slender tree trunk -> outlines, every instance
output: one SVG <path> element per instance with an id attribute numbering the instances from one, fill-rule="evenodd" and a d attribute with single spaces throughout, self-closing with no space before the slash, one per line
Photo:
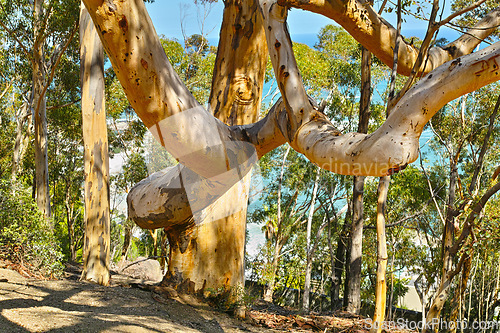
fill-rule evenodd
<path id="1" fill-rule="evenodd" d="M 363 227 L 363 221 L 364 217 L 363 208 L 364 177 L 360 176 L 355 176 L 353 182 L 353 215 L 351 229 L 350 255 L 349 258 L 349 279 L 346 297 L 347 299 L 347 306 L 346 311 L 356 314 L 359 314 L 361 307 L 360 291 L 361 285 L 362 249 Z M 370 114 L 371 88 L 371 53 L 367 50 L 363 48 L 362 54 L 363 56 L 362 81 L 359 118 L 358 129 L 358 133 L 367 133 Z"/>
<path id="2" fill-rule="evenodd" d="M 472 266 L 473 253 L 469 253 L 467 258 L 465 259 L 461 277 L 460 281 L 458 284 L 458 292 L 455 293 L 453 298 L 451 302 L 452 309 L 449 320 L 450 323 L 456 323 L 457 321 L 461 321 L 461 315 L 464 302 L 464 298 L 467 287 Z M 449 333 L 455 333 L 457 330 L 457 326 L 452 326 Z"/>
<path id="3" fill-rule="evenodd" d="M 30 114 L 28 111 L 28 107 L 29 107 L 27 103 L 23 103 L 16 118 L 17 125 L 16 128 L 16 136 L 14 146 L 13 156 L 13 160 L 11 174 L 11 180 L 13 183 L 16 179 L 19 168 L 20 163 L 22 160 L 27 144 L 27 139 L 29 136 L 30 127 L 28 122 L 27 130 L 26 133 L 23 131 L 24 125 L 27 119 L 31 119 Z"/>
<path id="4" fill-rule="evenodd" d="M 273 298 L 276 279 L 276 273 L 278 268 L 279 262 L 279 258 L 281 251 L 282 246 L 279 244 L 282 243 L 278 240 L 275 245 L 275 248 L 273 252 L 273 258 L 271 264 L 271 275 L 268 283 L 264 287 L 263 299 L 268 302 L 273 302 Z"/>
<path id="5" fill-rule="evenodd" d="M 132 231 L 133 228 L 130 225 L 131 222 L 127 220 L 125 223 L 124 230 L 124 240 L 121 253 L 121 261 L 126 260 L 131 241 Z"/>
<path id="6" fill-rule="evenodd" d="M 387 256 L 387 249 L 385 227 L 385 208 L 387 199 L 387 195 L 391 177 L 388 176 L 380 178 L 378 189 L 377 214 L 376 222 L 377 236 L 377 267 L 376 298 L 375 308 L 373 320 L 373 326 L 371 330 L 372 333 L 377 332 L 382 332 L 383 323 L 385 318 L 386 300 L 387 285 L 386 284 L 386 270 L 388 257 Z"/>
<path id="7" fill-rule="evenodd" d="M 166 233 L 164 229 L 163 228 L 161 232 L 160 243 L 160 253 L 161 257 L 160 260 L 160 266 L 163 273 L 165 270 L 166 264 L 167 248 L 166 250 L 167 244 L 167 237 Z"/>
<path id="8" fill-rule="evenodd" d="M 33 89 L 32 110 L 34 110 L 35 154 L 35 174 L 36 200 L 38 208 L 48 219 L 51 215 L 50 206 L 49 179 L 48 164 L 48 142 L 46 108 L 46 96 L 44 90 L 46 84 L 45 59 L 43 48 L 44 41 L 42 24 L 43 14 L 43 0 L 34 0 L 34 35 L 33 58 Z"/>
<path id="9" fill-rule="evenodd" d="M 394 274 L 395 268 L 394 270 L 395 255 L 394 246 L 393 248 L 393 252 L 391 258 L 391 282 L 389 298 L 388 305 L 388 317 L 391 321 L 393 318 L 393 313 L 394 283 Z M 424 303 L 422 314 L 425 315 L 425 293 L 424 296 L 424 300 L 423 305 Z"/>
<path id="10" fill-rule="evenodd" d="M 440 316 L 441 311 L 448 295 L 448 291 L 451 280 L 454 276 L 453 271 L 453 257 L 450 252 L 452 245 L 453 247 L 455 226 L 454 222 L 455 218 L 454 209 L 454 205 L 456 194 L 456 188 L 458 173 L 456 165 L 451 156 L 450 159 L 450 179 L 447 202 L 446 216 L 444 230 L 443 234 L 442 249 L 443 266 L 442 271 L 441 281 L 437 291 L 435 294 L 434 300 L 427 314 L 426 320 L 427 324 L 422 331 L 427 333 L 429 329 L 434 330 L 433 320 L 435 322 Z"/>
<path id="11" fill-rule="evenodd" d="M 305 277 L 304 292 L 302 302 L 302 311 L 308 314 L 310 307 L 310 295 L 311 277 L 313 253 L 311 246 L 311 242 L 312 222 L 315 208 L 315 204 L 320 174 L 321 168 L 317 167 L 316 177 L 315 179 L 310 206 L 310 209 L 307 222 L 306 247 L 306 268 Z"/>
<path id="12" fill-rule="evenodd" d="M 362 255 L 363 224 L 363 202 L 364 180 L 364 176 L 354 176 L 353 197 L 353 216 L 351 228 L 351 235 L 349 257 L 349 272 L 348 279 L 349 279 L 346 298 L 347 298 L 347 304 L 346 311 L 355 314 L 359 314 L 361 307 L 361 293 L 360 295 L 361 281 Z"/>
<path id="13" fill-rule="evenodd" d="M 274 293 L 276 274 L 278 268 L 279 262 L 279 258 L 281 250 L 285 243 L 282 234 L 282 196 L 281 194 L 286 160 L 291 148 L 292 147 L 288 146 L 283 155 L 280 171 L 280 176 L 278 181 L 277 200 L 277 219 L 276 228 L 273 228 L 273 230 L 268 229 L 269 232 L 266 233 L 266 237 L 268 241 L 272 238 L 275 238 L 275 245 L 273 254 L 273 258 L 271 264 L 271 276 L 268 283 L 264 286 L 264 290 L 263 297 L 265 301 L 272 302 Z"/>
<path id="14" fill-rule="evenodd" d="M 109 285 L 110 243 L 109 162 L 104 88 L 104 57 L 103 48 L 93 23 L 85 7 L 82 2 L 81 8 L 80 23 L 81 59 L 82 105 L 84 152 L 85 192 L 85 240 L 83 252 L 83 266 L 82 279 L 87 280 L 103 285 Z"/>
<path id="15" fill-rule="evenodd" d="M 337 309 L 341 306 L 340 301 L 340 290 L 342 283 L 342 275 L 344 271 L 346 254 L 347 245 L 348 241 L 348 234 L 349 224 L 346 217 L 350 215 L 350 209 L 348 209 L 341 233 L 340 232 L 335 255 L 331 249 L 331 255 L 332 267 L 335 267 L 332 271 L 331 303 L 331 307 L 332 311 Z"/>
<path id="16" fill-rule="evenodd" d="M 70 254 L 71 261 L 76 261 L 76 248 L 75 233 L 75 229 L 73 215 L 73 210 L 71 206 L 70 199 L 71 199 L 70 194 L 70 189 L 69 180 L 66 181 L 65 205 L 66 213 L 66 217 L 68 233 L 68 239 Z"/>
<path id="17" fill-rule="evenodd" d="M 153 240 L 153 256 L 156 257 L 157 257 L 157 249 L 158 233 L 158 229 L 153 230 L 155 231 L 149 230 L 151 236 Z"/>

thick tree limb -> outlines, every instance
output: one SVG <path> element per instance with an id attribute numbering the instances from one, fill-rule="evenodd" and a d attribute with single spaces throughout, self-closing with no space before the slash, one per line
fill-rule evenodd
<path id="1" fill-rule="evenodd" d="M 279 0 L 279 5 L 298 8 L 321 14 L 335 21 L 343 27 L 360 43 L 369 50 L 387 66 L 391 67 L 393 51 L 396 38 L 396 29 L 380 16 L 367 2 L 360 0 Z M 472 52 L 479 43 L 497 29 L 500 22 L 500 6 L 487 15 L 465 34 L 456 40 L 443 47 L 434 47 L 430 49 L 429 59 L 425 64 L 425 68 L 421 68 L 418 72 L 428 73 L 448 61 Z M 398 74 L 409 75 L 420 51 L 410 43 L 401 40 L 401 46 L 398 57 L 399 61 Z"/>
<path id="2" fill-rule="evenodd" d="M 272 60 L 287 112 L 280 112 L 278 106 L 264 119 L 254 124 L 228 127 L 205 111 L 188 91 L 172 68 L 162 48 L 142 0 L 120 2 L 92 0 L 84 0 L 97 27 L 108 55 L 131 104 L 138 115 L 159 141 L 184 165 L 198 175 L 207 179 L 232 172 L 234 177 L 216 179 L 221 188 L 231 187 L 234 180 L 244 176 L 258 157 L 287 141 L 298 151 L 323 168 L 340 174 L 384 176 L 398 170 L 417 159 L 418 140 L 425 124 L 447 102 L 499 79 L 500 43 L 495 44 L 472 55 L 462 57 L 437 69 L 418 83 L 400 100 L 387 120 L 377 131 L 370 135 L 354 133 L 341 135 L 323 114 L 318 112 L 305 93 L 294 58 L 290 40 L 286 27 L 286 9 L 271 1 L 264 3 L 265 27 Z M 151 212 L 158 213 L 154 208 Z"/>
<path id="3" fill-rule="evenodd" d="M 411 88 L 406 95 L 401 98 L 383 125 L 373 133 L 369 135 L 357 133 L 340 134 L 323 114 L 319 113 L 308 101 L 293 54 L 290 37 L 286 25 L 286 8 L 278 5 L 276 1 L 261 0 L 262 8 L 265 19 L 269 51 L 282 96 L 286 105 L 289 121 L 289 132 L 285 135 L 293 148 L 302 153 L 310 160 L 323 168 L 339 174 L 383 176 L 399 170 L 415 160 L 418 155 L 419 138 L 424 126 L 438 110 L 448 102 L 468 92 L 476 90 L 481 86 L 500 79 L 498 65 L 500 61 L 500 43 L 495 44 L 472 55 L 461 57 L 450 63 L 441 66 Z"/>

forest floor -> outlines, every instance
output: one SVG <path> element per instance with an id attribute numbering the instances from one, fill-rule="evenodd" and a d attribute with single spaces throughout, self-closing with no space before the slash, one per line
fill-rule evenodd
<path id="1" fill-rule="evenodd" d="M 247 319 L 238 320 L 223 312 L 216 310 L 205 303 L 191 296 L 183 296 L 162 292 L 161 289 L 121 275 L 113 275 L 110 288 L 86 282 L 78 281 L 78 272 L 67 272 L 65 278 L 57 280 L 46 280 L 27 277 L 12 269 L 0 268 L 0 332 L 164 332 L 308 332 L 368 332 L 366 318 L 354 317 L 339 313 L 327 316 L 315 315 L 301 316 L 295 311 L 260 301 L 247 310 Z M 410 332 L 402 330 L 391 330 L 391 332 Z"/>

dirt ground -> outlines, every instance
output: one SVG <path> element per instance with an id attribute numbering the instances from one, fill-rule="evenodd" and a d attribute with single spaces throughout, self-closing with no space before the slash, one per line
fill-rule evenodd
<path id="1" fill-rule="evenodd" d="M 148 290 L 142 290 L 136 287 L 126 287 L 134 279 L 114 276 L 114 282 L 110 288 L 70 279 L 54 280 L 38 280 L 25 278 L 15 271 L 8 269 L 0 269 L 0 333 L 19 332 L 211 332 L 272 332 L 265 329 L 253 326 L 249 323 L 235 319 L 224 313 L 215 311 L 201 304 L 195 307 L 183 304 L 181 300 L 168 299 Z"/>
<path id="2" fill-rule="evenodd" d="M 184 332 L 256 332 L 326 332 L 367 333 L 366 318 L 340 313 L 326 315 L 312 314 L 302 317 L 297 311 L 261 301 L 256 301 L 254 305 L 247 310 L 247 317 L 244 321 L 236 319 L 223 312 L 214 309 L 194 297 L 169 293 L 147 281 L 139 280 L 118 274 L 112 275 L 111 287 L 104 287 L 90 283 L 78 281 L 79 271 L 66 271 L 66 278 L 58 280 L 43 280 L 24 277 L 15 270 L 0 268 L 0 333 L 21 332 Z M 408 333 L 409 331 L 397 329 L 390 332 Z"/>

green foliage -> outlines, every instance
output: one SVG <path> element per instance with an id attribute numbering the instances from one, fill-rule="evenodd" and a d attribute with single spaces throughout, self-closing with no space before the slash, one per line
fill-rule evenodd
<path id="1" fill-rule="evenodd" d="M 474 25 L 487 14 L 491 11 L 498 7 L 498 0 L 486 0 L 485 3 L 471 11 L 469 11 L 462 16 L 457 19 L 453 21 L 453 26 L 458 28 L 465 33 L 469 29 Z M 458 11 L 468 6 L 472 3 L 467 0 L 454 0 L 451 7 L 452 11 Z M 493 42 L 497 41 L 500 37 L 500 31 L 497 29 L 494 33 L 487 38 L 488 41 Z"/>
<path id="2" fill-rule="evenodd" d="M 244 307 L 249 307 L 256 301 L 256 296 L 251 295 L 247 289 L 240 286 L 237 286 L 232 288 L 222 287 L 216 289 L 210 288 L 204 289 L 204 296 L 211 305 L 217 309 L 224 312 L 233 313 L 237 308 Z"/>
<path id="3" fill-rule="evenodd" d="M 216 50 L 210 48 L 206 38 L 198 34 L 194 34 L 186 39 L 184 48 L 178 41 L 161 36 L 160 40 L 166 54 L 175 70 L 189 90 L 202 105 L 207 103 L 210 95 L 212 76 L 216 55 Z"/>
<path id="4" fill-rule="evenodd" d="M 63 256 L 48 223 L 39 211 L 28 190 L 16 184 L 1 180 L 0 185 L 0 255 L 3 259 L 14 260 L 21 264 L 26 262 L 33 266 L 34 269 L 45 275 L 50 275 L 57 276 L 61 274 L 63 267 L 61 262 Z"/>

